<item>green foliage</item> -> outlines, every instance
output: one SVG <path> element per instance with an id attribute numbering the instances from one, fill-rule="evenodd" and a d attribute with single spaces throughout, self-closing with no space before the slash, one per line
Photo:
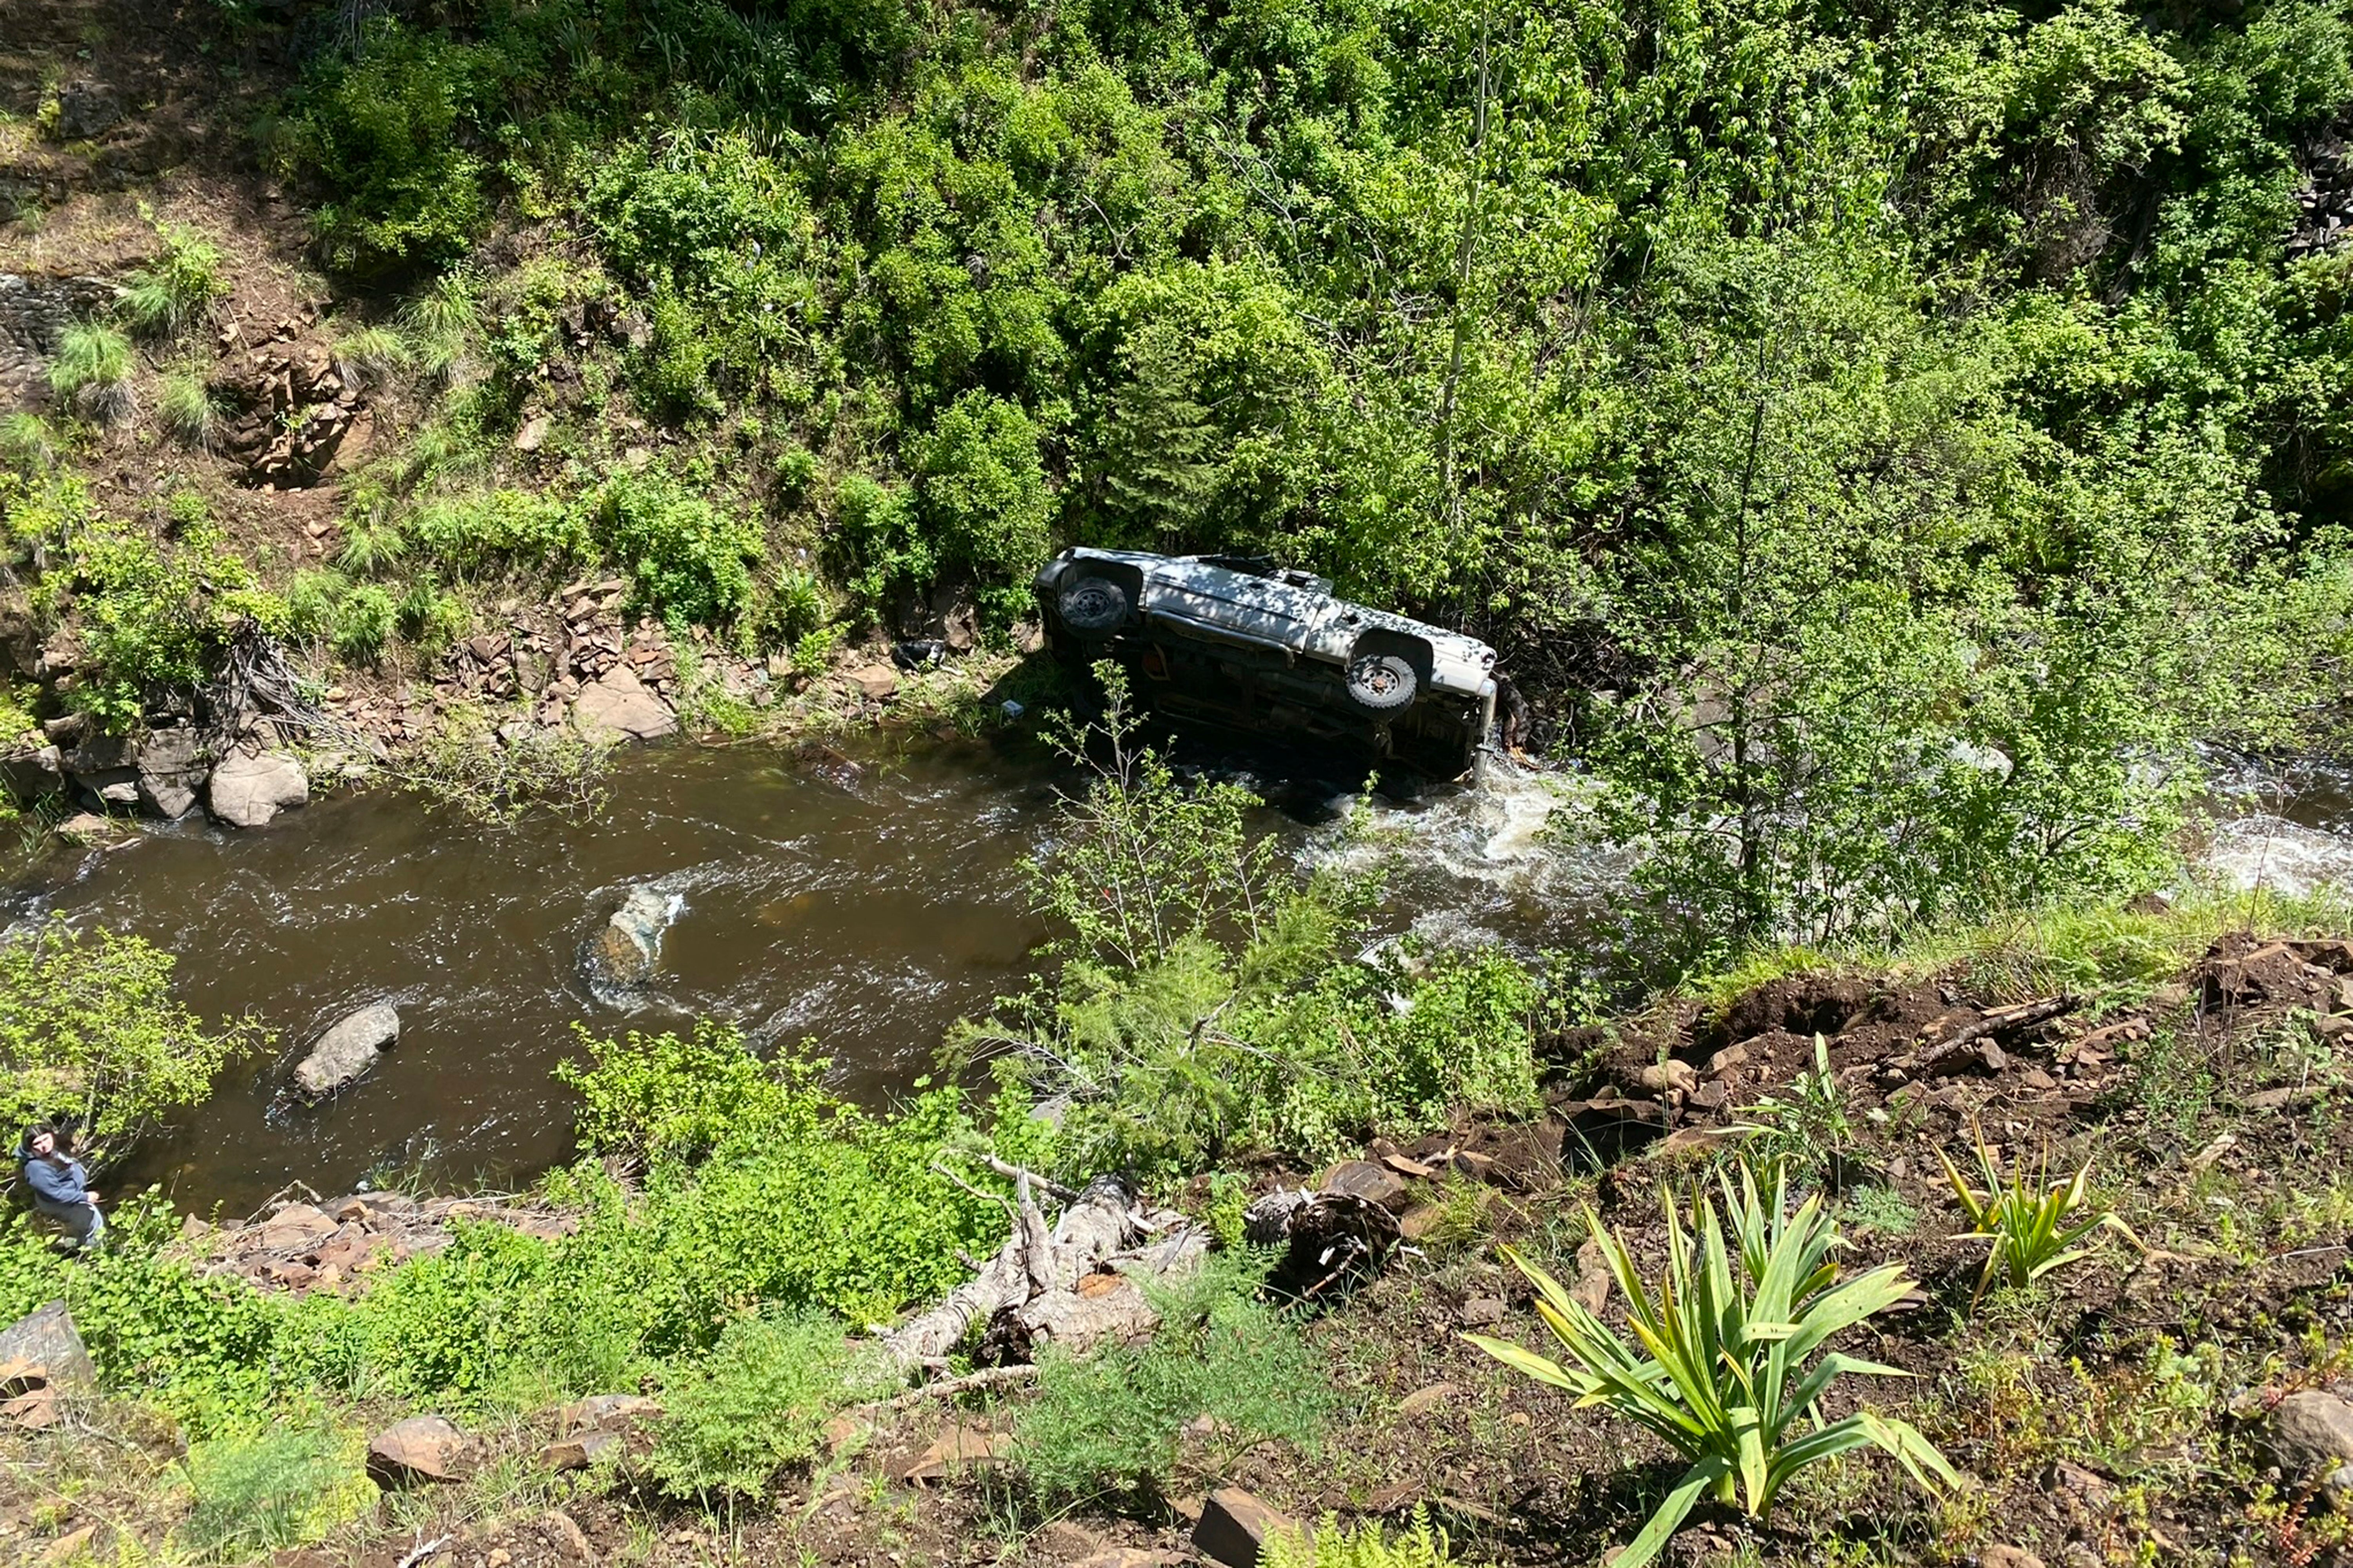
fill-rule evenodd
<path id="1" fill-rule="evenodd" d="M 62 590 L 72 588 L 78 630 L 90 668 L 68 700 L 114 731 L 127 730 L 139 720 L 153 695 L 191 692 L 208 679 L 231 635 L 249 618 L 276 630 L 284 606 L 256 590 L 249 567 L 227 547 L 226 536 L 195 495 L 185 493 L 173 500 L 172 538 L 164 542 L 142 526 L 68 507 L 42 518 L 31 509 L 12 510 L 11 531 L 37 526 L 58 532 L 42 542 L 62 552 L 33 592 L 37 607 L 53 609 Z"/>
<path id="2" fill-rule="evenodd" d="M 411 363 L 413 356 L 409 344 L 396 330 L 381 324 L 365 324 L 337 331 L 332 340 L 333 364 L 339 377 L 351 386 L 363 389 L 384 387 Z"/>
<path id="3" fill-rule="evenodd" d="M 166 223 L 157 228 L 163 249 L 154 260 L 132 270 L 125 279 L 125 292 L 118 308 L 123 319 L 139 333 L 169 338 L 207 317 L 216 302 L 228 294 L 229 285 L 222 274 L 222 258 L 218 247 L 195 229 Z"/>
<path id="4" fill-rule="evenodd" d="M 326 263 L 337 271 L 365 274 L 404 265 L 445 265 L 465 254 L 489 214 L 485 161 L 476 149 L 476 97 L 496 89 L 492 56 L 383 20 L 369 25 L 356 59 L 332 58 L 295 99 L 277 132 L 278 168 L 286 178 L 325 186 L 337 194 L 313 214 L 313 231 Z"/>
<path id="5" fill-rule="evenodd" d="M 728 1324 L 708 1353 L 679 1363 L 662 1384 L 663 1413 L 649 1469 L 669 1495 L 709 1508 L 723 1498 L 762 1499 L 778 1469 L 809 1458 L 818 1451 L 825 1421 L 840 1405 L 877 1395 L 896 1377 L 845 1341 L 841 1323 L 818 1313 L 744 1316 Z"/>
<path id="6" fill-rule="evenodd" d="M 2089 1162 L 2066 1179 L 2052 1181 L 2046 1167 L 2030 1175 L 2023 1167 L 2006 1178 L 2000 1159 L 1977 1131 L 1972 1142 L 1985 1190 L 1974 1189 L 1943 1152 L 1938 1156 L 1969 1226 L 1967 1235 L 1989 1240 L 1989 1253 L 1972 1301 L 1979 1300 L 1997 1280 L 2020 1289 L 2086 1255 L 2076 1244 L 2098 1229 L 2114 1229 L 2130 1238 L 2132 1234 L 2118 1216 L 2092 1204 L 2088 1194 Z"/>
<path id="7" fill-rule="evenodd" d="M 589 501 L 590 530 L 602 547 L 630 574 L 636 601 L 658 615 L 702 624 L 721 624 L 732 619 L 752 592 L 752 566 L 763 554 L 764 542 L 755 524 L 733 516 L 669 475 L 651 469 L 610 479 Z"/>
<path id="8" fill-rule="evenodd" d="M 57 462 L 60 447 L 54 434 L 39 415 L 21 410 L 0 417 L 0 465 L 26 475 L 41 475 Z"/>
<path id="9" fill-rule="evenodd" d="M 400 784 L 436 805 L 452 807 L 483 826 L 510 827 L 528 816 L 543 812 L 578 822 L 595 819 L 606 805 L 611 748 L 567 726 L 543 728 L 526 719 L 518 729 L 502 731 L 496 716 L 480 707 L 455 704 L 399 770 Z M 449 628 L 434 618 L 455 602 L 433 595 L 418 606 L 417 588 L 396 607 L 382 589 L 374 589 L 389 616 L 410 618 L 420 635 L 431 636 Z"/>
<path id="10" fill-rule="evenodd" d="M 171 995 L 174 959 L 139 937 L 42 921 L 22 928 L 0 944 L 0 1123 L 19 1129 L 36 1120 L 71 1117 L 88 1161 L 110 1159 L 162 1117 L 204 1101 L 225 1067 L 259 1048 L 269 1036 L 251 1021 L 231 1021 L 211 1030 Z"/>
<path id="11" fill-rule="evenodd" d="M 1417 1505 L 1406 1533 L 1391 1541 L 1377 1521 L 1351 1531 L 1343 1530 L 1336 1516 L 1326 1514 L 1312 1532 L 1293 1530 L 1278 1531 L 1265 1542 L 1263 1561 L 1267 1568 L 1448 1568 L 1455 1562 L 1445 1532 L 1431 1526 L 1425 1508 Z"/>
<path id="12" fill-rule="evenodd" d="M 1379 874 L 1328 869 L 1301 878 L 1274 837 L 1250 826 L 1256 799 L 1233 784 L 1188 784 L 1153 752 L 1136 748 L 1118 671 L 1103 668 L 1113 708 L 1099 729 L 1064 732 L 1066 752 L 1092 771 L 1084 791 L 1064 800 L 1051 854 L 1029 868 L 1037 901 L 1059 927 L 1045 974 L 992 1021 L 961 1031 L 965 1047 L 1008 1052 L 1013 1071 L 1038 1099 L 1069 1098 L 1060 1153 L 1074 1174 L 1120 1167 L 1175 1178 L 1253 1148 L 1318 1159 L 1377 1132 L 1411 1136 L 1464 1104 L 1513 1112 L 1535 1105 L 1534 1037 L 1546 1001 L 1534 975 L 1511 957 L 1493 951 L 1354 963 L 1382 888 Z"/>
<path id="13" fill-rule="evenodd" d="M 1537 1289 L 1537 1312 L 1570 1358 L 1559 1363 L 1487 1335 L 1464 1336 L 1506 1365 L 1636 1424 L 1665 1442 L 1692 1465 L 1618 1561 L 1636 1568 L 1655 1559 L 1703 1495 L 1762 1520 L 1788 1481 L 1811 1465 L 1859 1447 L 1874 1447 L 1894 1457 L 1915 1483 L 1958 1485 L 1958 1477 L 1911 1425 L 1863 1409 L 1827 1424 L 1817 1406 L 1832 1384 L 1844 1374 L 1905 1375 L 1898 1370 L 1832 1352 L 1806 1365 L 1831 1336 L 1887 1309 L 1913 1288 L 1899 1266 L 1890 1264 L 1841 1284 L 1830 1255 L 1840 1242 L 1836 1226 L 1815 1197 L 1788 1213 L 1783 1177 L 1776 1171 L 1769 1198 L 1760 1198 L 1753 1172 L 1743 1163 L 1737 1185 L 1721 1174 L 1722 1206 L 1703 1192 L 1687 1214 L 1670 1190 L 1661 1193 L 1668 1226 L 1665 1272 L 1654 1290 L 1645 1285 L 1626 1246 L 1588 1209 L 1588 1228 L 1627 1301 L 1636 1345 L 1630 1346 L 1567 1289 L 1509 1247 L 1505 1253 Z"/>
<path id="14" fill-rule="evenodd" d="M 330 638 L 338 656 L 353 664 L 372 663 L 379 657 L 396 623 L 396 605 L 389 592 L 376 584 L 359 584 L 343 595 L 334 608 Z"/>
<path id="15" fill-rule="evenodd" d="M 1176 1472 L 1185 1426 L 1206 1415 L 1217 1425 L 1204 1463 L 1211 1479 L 1257 1445 L 1275 1440 L 1312 1454 L 1337 1403 L 1320 1356 L 1286 1316 L 1255 1298 L 1262 1268 L 1229 1254 L 1212 1258 L 1185 1279 L 1145 1288 L 1162 1321 L 1145 1344 L 1115 1346 L 1082 1361 L 1050 1345 L 1040 1357 L 1038 1393 L 1017 1415 L 1014 1430 L 1021 1467 L 1033 1486 L 1049 1500 L 1082 1500 L 1166 1491 Z"/>
<path id="16" fill-rule="evenodd" d="M 192 1445 L 184 1464 L 195 1506 L 176 1532 L 176 1542 L 200 1560 L 227 1563 L 252 1561 L 277 1552 L 309 1544 L 373 1503 L 375 1495 L 346 1439 L 332 1430 L 276 1426 L 258 1434 L 228 1436 Z"/>
<path id="17" fill-rule="evenodd" d="M 916 457 L 921 518 L 936 541 L 940 566 L 969 572 L 981 584 L 994 585 L 1018 581 L 1050 552 L 1048 524 L 1052 504 L 1039 451 L 1039 430 L 1018 405 L 987 392 L 965 393 L 942 415 Z"/>
<path id="18" fill-rule="evenodd" d="M 166 431 L 183 445 L 205 453 L 213 449 L 220 417 L 202 373 L 194 370 L 167 371 L 160 380 L 156 412 Z"/>
<path id="19" fill-rule="evenodd" d="M 1845 1184 L 1848 1163 L 1857 1149 L 1857 1134 L 1846 1093 L 1831 1072 L 1826 1039 L 1816 1034 L 1813 1068 L 1798 1073 L 1785 1095 L 1769 1095 L 1741 1110 L 1744 1117 L 1763 1126 L 1754 1159 L 1767 1168 L 1781 1167 L 1837 1188 Z"/>
<path id="20" fill-rule="evenodd" d="M 78 321 L 66 326 L 48 370 L 49 389 L 58 401 L 103 424 L 118 424 L 129 418 L 136 405 L 131 381 L 133 361 L 131 342 L 120 330 L 100 321 Z"/>
<path id="21" fill-rule="evenodd" d="M 465 576 L 504 571 L 536 579 L 560 577 L 578 568 L 594 554 L 587 522 L 579 508 L 549 495 L 501 489 L 458 492 L 427 500 L 400 527 L 400 537 L 449 571 Z"/>

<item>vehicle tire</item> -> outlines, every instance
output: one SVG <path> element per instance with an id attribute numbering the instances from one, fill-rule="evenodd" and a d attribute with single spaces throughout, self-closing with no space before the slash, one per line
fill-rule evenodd
<path id="1" fill-rule="evenodd" d="M 1132 608 L 1127 591 L 1113 579 L 1098 575 L 1082 576 L 1061 587 L 1057 598 L 1057 608 L 1063 625 L 1072 632 L 1092 638 L 1107 636 L 1124 625 Z"/>
<path id="2" fill-rule="evenodd" d="M 1373 712 L 1393 712 L 1409 706 L 1419 694 L 1419 679 L 1412 666 L 1404 656 L 1392 652 L 1366 652 L 1355 656 L 1345 668 L 1345 685 L 1350 698 L 1358 707 Z"/>

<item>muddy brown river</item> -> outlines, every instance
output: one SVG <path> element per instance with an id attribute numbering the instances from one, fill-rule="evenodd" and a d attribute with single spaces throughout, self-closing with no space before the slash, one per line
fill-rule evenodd
<path id="1" fill-rule="evenodd" d="M 947 1026 L 1021 983 L 1046 927 L 1029 909 L 1018 862 L 1049 844 L 1058 794 L 1078 782 L 1069 767 L 1024 737 L 868 741 L 809 759 L 765 748 L 638 747 L 617 757 L 608 809 L 591 823 L 537 817 L 505 831 L 480 827 L 389 787 L 327 798 L 248 835 L 191 819 L 107 853 L 58 850 L 19 877 L 0 905 L 5 922 L 49 915 L 138 932 L 178 956 L 178 994 L 206 1017 L 250 1014 L 276 1034 L 273 1052 L 232 1069 L 207 1104 L 144 1145 L 111 1189 L 159 1182 L 185 1206 L 244 1215 L 291 1181 L 327 1194 L 412 1173 L 440 1186 L 522 1184 L 572 1153 L 572 1100 L 550 1072 L 575 1047 L 575 1023 L 603 1033 L 686 1027 L 701 1015 L 733 1021 L 765 1047 L 815 1039 L 844 1094 L 880 1104 L 933 1067 Z M 1382 934 L 1415 931 L 1436 943 L 1501 942 L 1525 952 L 1577 944 L 1622 888 L 1622 860 L 1546 838 L 1544 828 L 1576 808 L 1574 778 L 1497 769 L 1477 792 L 1451 786 L 1374 802 L 1383 848 L 1345 844 L 1335 821 L 1356 781 L 1293 754 L 1179 750 L 1179 761 L 1249 784 L 1273 802 L 1262 818 L 1302 861 L 1377 856 L 1392 867 Z M 2243 882 L 2353 879 L 2353 833 L 2345 773 L 2221 769 L 2217 806 L 2240 820 L 2209 851 L 2217 869 Z M 680 900 L 654 983 L 627 1008 L 600 1003 L 581 977 L 580 945 L 640 885 Z M 306 1104 L 287 1087 L 291 1067 L 329 1023 L 378 999 L 399 1006 L 402 1037 L 364 1079 L 322 1104 Z"/>
<path id="2" fill-rule="evenodd" d="M 686 1027 L 699 1015 L 733 1021 L 765 1047 L 814 1038 L 845 1094 L 878 1103 L 934 1066 L 947 1026 L 1021 983 L 1045 926 L 1029 910 L 1018 862 L 1046 843 L 1071 770 L 1031 743 L 920 739 L 806 761 L 765 749 L 638 748 L 617 759 L 608 809 L 592 823 L 534 818 L 509 830 L 484 829 L 390 787 L 328 798 L 246 835 L 192 819 L 108 853 L 59 850 L 19 880 L 2 911 L 10 921 L 47 914 L 138 932 L 178 956 L 177 993 L 204 1016 L 251 1014 L 277 1035 L 274 1051 L 232 1070 L 208 1104 L 142 1147 L 113 1188 L 159 1182 L 186 1206 L 244 1213 L 293 1180 L 326 1194 L 415 1172 L 441 1185 L 520 1183 L 572 1153 L 572 1101 L 550 1072 L 575 1047 L 575 1021 L 602 1033 Z M 1379 808 L 1417 850 L 1394 884 L 1392 931 L 1417 925 L 1440 938 L 1508 933 L 1532 943 L 1571 919 L 1577 900 L 1534 833 L 1555 802 L 1541 784 L 1471 795 L 1453 789 Z M 653 985 L 628 1009 L 600 1004 L 579 973 L 580 944 L 641 884 L 682 900 Z M 291 1066 L 335 1018 L 378 999 L 398 1005 L 401 1039 L 364 1080 L 323 1103 L 307 1105 L 287 1087 Z M 1264 816 L 1307 858 L 1324 851 L 1347 780 L 1269 775 L 1223 752 L 1212 763 L 1281 802 Z"/>

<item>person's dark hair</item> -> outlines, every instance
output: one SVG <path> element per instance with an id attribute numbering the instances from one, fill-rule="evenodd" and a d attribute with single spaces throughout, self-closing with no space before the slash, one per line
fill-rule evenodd
<path id="1" fill-rule="evenodd" d="M 35 1139 L 44 1134 L 49 1135 L 57 1148 L 64 1148 L 66 1141 L 64 1135 L 54 1122 L 45 1121 L 32 1124 L 26 1131 L 22 1141 L 24 1146 L 27 1148 Z"/>

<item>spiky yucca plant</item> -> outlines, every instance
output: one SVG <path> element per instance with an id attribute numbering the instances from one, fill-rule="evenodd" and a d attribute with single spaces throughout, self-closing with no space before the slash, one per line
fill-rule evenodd
<path id="1" fill-rule="evenodd" d="M 1912 1425 L 1862 1410 L 1826 1424 L 1817 1407 L 1832 1383 L 1842 1374 L 1905 1376 L 1901 1370 L 1832 1352 L 1808 1364 L 1831 1336 L 1890 1307 L 1913 1288 L 1901 1268 L 1891 1264 L 1841 1283 L 1831 1253 L 1842 1243 L 1818 1196 L 1788 1213 L 1785 1174 L 1774 1169 L 1769 1203 L 1759 1195 L 1755 1172 L 1742 1162 L 1737 1181 L 1719 1175 L 1723 1207 L 1703 1192 L 1694 1195 L 1688 1215 L 1669 1188 L 1661 1192 L 1668 1229 L 1666 1271 L 1653 1292 L 1640 1277 L 1627 1247 L 1588 1208 L 1586 1224 L 1629 1304 L 1631 1346 L 1549 1276 L 1511 1248 L 1505 1253 L 1537 1289 L 1537 1312 L 1568 1355 L 1560 1363 L 1486 1335 L 1465 1336 L 1506 1365 L 1577 1395 L 1577 1407 L 1601 1406 L 1640 1425 L 1673 1447 L 1691 1466 L 1617 1561 L 1617 1568 L 1639 1568 L 1653 1560 L 1704 1495 L 1762 1519 L 1788 1480 L 1811 1464 L 1867 1446 L 1887 1452 L 1922 1486 L 1958 1485 L 1958 1476 Z"/>
<path id="2" fill-rule="evenodd" d="M 1968 1234 L 1989 1241 L 1988 1256 L 1971 1302 L 1973 1307 L 1999 1278 L 2016 1289 L 2085 1256 L 2089 1249 L 2075 1245 L 2097 1229 L 2113 1229 L 2138 1247 L 2138 1237 L 2115 1214 L 2094 1208 L 2088 1194 L 2089 1160 L 2066 1179 L 2052 1181 L 2046 1163 L 2030 1175 L 2023 1167 L 2009 1175 L 1979 1131 L 1973 1128 L 1972 1144 L 1985 1184 L 1982 1193 L 1971 1186 L 1948 1157 L 1938 1152 L 1950 1184 L 1971 1226 Z"/>

